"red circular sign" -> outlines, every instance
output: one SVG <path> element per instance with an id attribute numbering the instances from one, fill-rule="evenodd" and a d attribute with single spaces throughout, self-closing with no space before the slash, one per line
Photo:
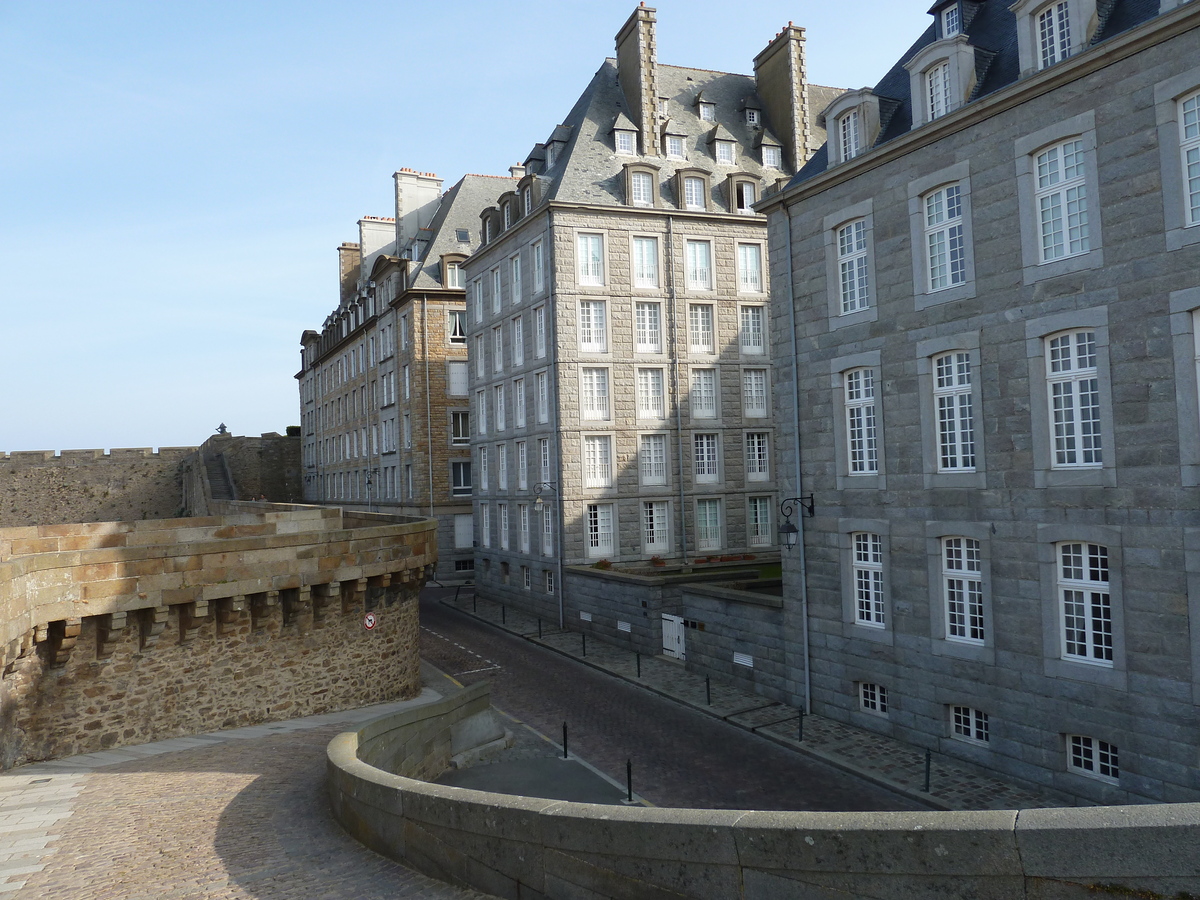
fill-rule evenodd
<path id="1" fill-rule="evenodd" d="M 374 613 L 367 613 L 364 618 L 363 623 L 365 629 L 370 630 L 374 629 L 377 623 L 376 617 Z"/>

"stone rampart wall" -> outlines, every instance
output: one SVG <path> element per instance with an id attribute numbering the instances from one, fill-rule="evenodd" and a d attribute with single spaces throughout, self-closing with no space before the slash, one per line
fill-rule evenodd
<path id="1" fill-rule="evenodd" d="M 0 530 L 0 766 L 289 717 L 414 696 L 419 686 L 416 594 L 436 563 L 435 522 L 361 513 L 348 522 L 337 509 L 294 507 L 225 503 L 223 509 L 241 513 L 220 517 L 44 526 Z M 375 613 L 375 628 L 364 629 L 365 612 Z"/>
<path id="2" fill-rule="evenodd" d="M 124 521 L 172 517 L 179 514 L 181 506 L 179 465 L 196 447 L 176 448 L 115 448 L 106 453 L 102 450 L 63 450 L 59 456 L 52 451 L 0 453 L 0 526 L 49 525 L 72 522 Z"/>
<path id="3" fill-rule="evenodd" d="M 399 724 L 386 717 L 335 738 L 328 747 L 328 788 L 335 816 L 352 835 L 375 851 L 445 880 L 505 898 L 607 898 L 633 900 L 649 897 L 774 900 L 844 897 L 970 897 L 979 900 L 1063 900 L 1188 897 L 1200 892 L 1200 804 L 965 812 L 863 812 L 827 813 L 668 809 L 593 805 L 489 793 L 433 784 L 378 769 L 359 758 L 373 733 L 393 731 Z M 414 757 L 412 775 L 428 776 L 423 758 Z M 457 718 L 447 712 L 444 730 Z"/>

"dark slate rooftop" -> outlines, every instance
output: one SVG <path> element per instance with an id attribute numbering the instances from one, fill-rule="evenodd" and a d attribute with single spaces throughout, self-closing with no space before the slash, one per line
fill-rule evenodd
<path id="1" fill-rule="evenodd" d="M 974 102 L 1017 81 L 1019 77 L 1019 63 L 1015 16 L 1008 8 L 1013 0 L 963 0 L 963 31 L 976 51 L 977 86 L 967 103 Z M 910 75 L 904 64 L 936 39 L 935 26 L 931 23 L 927 29 L 874 87 L 872 92 L 881 99 L 881 133 L 874 146 L 878 147 L 912 130 L 912 106 Z M 1159 0 L 1097 0 L 1099 27 L 1091 43 L 1095 45 L 1158 15 Z M 824 172 L 828 167 L 827 148 L 823 145 L 789 183 L 789 188 Z M 940 9 L 947 4 L 937 3 L 933 9 Z M 814 106 L 817 114 L 826 107 Z"/>
<path id="2" fill-rule="evenodd" d="M 492 176 L 467 174 L 443 194 L 439 207 L 426 231 L 429 238 L 424 254 L 411 271 L 411 290 L 431 290 L 443 287 L 443 275 L 440 263 L 440 256 L 450 253 L 471 254 L 479 245 L 480 213 L 495 203 L 495 198 L 503 192 L 515 189 L 518 179 L 506 176 Z M 465 244 L 457 240 L 458 229 L 466 230 L 470 240 Z"/>

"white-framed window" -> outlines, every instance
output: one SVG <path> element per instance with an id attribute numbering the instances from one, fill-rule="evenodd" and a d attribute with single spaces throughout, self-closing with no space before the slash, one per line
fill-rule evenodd
<path id="1" fill-rule="evenodd" d="M 643 485 L 663 485 L 667 484 L 666 435 L 660 434 L 642 434 L 639 440 L 639 464 L 640 480 Z"/>
<path id="2" fill-rule="evenodd" d="M 661 313 L 662 303 L 655 301 L 637 301 L 635 305 L 635 352 L 657 354 L 662 353 L 662 317 Z"/>
<path id="3" fill-rule="evenodd" d="M 614 506 L 610 503 L 587 504 L 586 512 L 587 530 L 587 555 L 594 557 L 604 557 L 612 555 L 615 547 L 614 538 Z"/>
<path id="4" fill-rule="evenodd" d="M 717 372 L 716 368 L 692 368 L 691 373 L 691 413 L 693 418 L 714 418 L 718 416 Z"/>
<path id="5" fill-rule="evenodd" d="M 742 305 L 739 310 L 739 341 L 742 353 L 748 355 L 764 355 L 766 341 L 765 336 L 766 308 L 762 306 L 756 306 Z"/>
<path id="6" fill-rule="evenodd" d="M 684 194 L 685 208 L 689 210 L 705 210 L 707 206 L 705 194 L 705 183 L 703 178 L 687 175 L 684 179 Z"/>
<path id="7" fill-rule="evenodd" d="M 522 278 L 521 261 L 519 256 L 513 256 L 510 260 L 510 282 L 511 304 L 516 305 L 522 301 Z"/>
<path id="8" fill-rule="evenodd" d="M 551 481 L 551 472 L 552 466 L 550 452 L 550 444 L 549 439 L 543 438 L 539 440 L 539 458 L 540 464 L 541 482 L 546 483 Z"/>
<path id="9" fill-rule="evenodd" d="M 757 188 L 753 182 L 745 180 L 736 180 L 733 185 L 734 195 L 734 210 L 739 214 L 750 215 L 754 214 L 753 204 L 757 201 Z"/>
<path id="10" fill-rule="evenodd" d="M 478 428 L 478 432 L 481 436 L 487 434 L 487 402 L 486 393 L 483 389 L 476 392 L 476 417 Z"/>
<path id="11" fill-rule="evenodd" d="M 748 418 L 765 418 L 768 414 L 768 398 L 767 369 L 743 369 L 743 415 Z"/>
<path id="12" fill-rule="evenodd" d="M 773 539 L 772 510 L 773 502 L 770 497 L 749 497 L 747 508 L 747 545 L 756 547 L 771 546 Z"/>
<path id="13" fill-rule="evenodd" d="M 679 159 L 686 159 L 684 138 L 682 136 L 668 135 L 666 139 L 667 154 L 668 158 Z"/>
<path id="14" fill-rule="evenodd" d="M 481 541 L 482 546 L 486 548 L 491 546 L 491 530 L 490 509 L 489 505 L 485 503 L 480 505 L 480 519 Z"/>
<path id="15" fill-rule="evenodd" d="M 537 393 L 537 423 L 544 424 L 548 422 L 549 412 L 548 383 L 548 374 L 545 372 L 538 372 L 535 377 L 535 385 Z"/>
<path id="16" fill-rule="evenodd" d="M 535 330 L 535 358 L 544 358 L 546 354 L 546 307 L 540 306 L 533 310 Z"/>
<path id="17" fill-rule="evenodd" d="M 1053 439 L 1052 468 L 1075 468 L 1098 467 L 1102 465 L 1102 436 L 1100 412 L 1100 396 L 1095 332 L 1090 330 L 1076 330 L 1046 337 L 1046 376 L 1049 399 L 1050 426 Z"/>
<path id="18" fill-rule="evenodd" d="M 856 532 L 851 534 L 855 607 L 855 622 L 859 625 L 876 628 L 886 628 L 886 619 L 883 580 L 883 552 L 881 535 L 868 532 Z"/>
<path id="19" fill-rule="evenodd" d="M 635 151 L 635 144 L 633 132 L 622 130 L 615 131 L 615 149 L 617 154 L 624 155 L 633 155 Z"/>
<path id="20" fill-rule="evenodd" d="M 528 566 L 521 565 L 520 569 L 523 588 L 525 590 L 530 590 L 532 582 L 531 576 L 531 572 Z"/>
<path id="21" fill-rule="evenodd" d="M 526 441 L 520 441 L 516 443 L 516 458 L 518 486 L 519 491 L 528 489 L 528 468 L 527 445 Z"/>
<path id="22" fill-rule="evenodd" d="M 485 491 L 489 490 L 489 477 L 490 471 L 488 455 L 489 456 L 488 447 L 484 446 L 479 448 L 479 481 L 481 490 Z"/>
<path id="23" fill-rule="evenodd" d="M 406 313 L 400 317 L 400 350 L 407 350 L 409 346 L 409 322 L 408 315 Z"/>
<path id="24" fill-rule="evenodd" d="M 1179 102 L 1180 147 L 1183 172 L 1185 226 L 1200 225 L 1200 91 L 1183 98 Z"/>
<path id="25" fill-rule="evenodd" d="M 606 316 L 606 302 L 602 300 L 582 300 L 579 304 L 579 336 L 580 350 L 584 352 L 606 352 L 608 348 L 607 339 Z"/>
<path id="26" fill-rule="evenodd" d="M 654 205 L 654 177 L 648 172 L 635 171 L 630 174 L 630 200 L 633 205 L 638 206 L 649 207 Z"/>
<path id="27" fill-rule="evenodd" d="M 553 594 L 555 591 L 555 574 L 553 570 L 548 569 L 543 571 L 544 583 L 544 589 L 547 594 Z"/>
<path id="28" fill-rule="evenodd" d="M 503 229 L 506 230 L 511 227 L 512 221 L 512 203 L 502 203 L 503 213 Z"/>
<path id="29" fill-rule="evenodd" d="M 471 465 L 470 461 L 456 461 L 451 463 L 452 487 L 451 492 L 453 496 L 469 496 L 472 492 Z"/>
<path id="30" fill-rule="evenodd" d="M 541 551 L 543 555 L 552 555 L 554 551 L 554 521 L 553 510 L 550 504 L 544 504 L 542 512 L 542 526 Z"/>
<path id="31" fill-rule="evenodd" d="M 637 385 L 637 417 L 642 418 L 660 419 L 666 416 L 665 389 L 664 371 L 660 368 L 638 368 L 636 373 Z"/>
<path id="32" fill-rule="evenodd" d="M 715 146 L 715 157 L 717 162 L 723 164 L 731 165 L 735 162 L 734 143 L 729 141 L 718 140 L 714 142 Z"/>
<path id="33" fill-rule="evenodd" d="M 451 432 L 452 436 L 451 441 L 452 445 L 465 445 L 469 444 L 470 438 L 470 419 L 469 412 L 465 411 L 451 411 Z"/>
<path id="34" fill-rule="evenodd" d="M 1113 623 L 1109 576 L 1108 548 L 1101 545 L 1081 542 L 1065 542 L 1058 545 L 1058 588 L 1061 622 L 1063 659 L 1107 667 L 1113 667 Z"/>
<path id="35" fill-rule="evenodd" d="M 1052 3 L 1037 15 L 1037 26 L 1039 61 L 1039 68 L 1045 68 L 1067 58 L 1071 53 L 1071 26 L 1068 1 L 1062 0 Z"/>
<path id="36" fill-rule="evenodd" d="M 969 353 L 957 351 L 933 358 L 934 380 L 934 395 L 937 419 L 938 472 L 974 472 L 976 466 L 972 390 L 972 373 Z"/>
<path id="37" fill-rule="evenodd" d="M 955 184 L 945 186 L 930 192 L 923 197 L 926 274 L 929 292 L 934 292 L 965 283 L 967 279 L 967 250 L 965 240 L 961 187 Z"/>
<path id="38" fill-rule="evenodd" d="M 467 361 L 449 361 L 448 365 L 448 395 L 453 396 L 468 396 L 469 386 L 468 365 Z"/>
<path id="39" fill-rule="evenodd" d="M 721 499 L 702 499 L 696 501 L 696 535 L 697 549 L 701 551 L 709 551 L 722 548 Z"/>
<path id="40" fill-rule="evenodd" d="M 471 294 L 471 300 L 470 305 L 473 309 L 475 314 L 474 319 L 477 324 L 483 321 L 484 307 L 482 279 L 478 279 L 472 283 Z"/>
<path id="41" fill-rule="evenodd" d="M 532 209 L 532 190 L 527 186 L 521 190 L 521 196 L 523 215 L 528 215 Z"/>
<path id="42" fill-rule="evenodd" d="M 504 345 L 503 330 L 502 326 L 497 326 L 492 329 L 493 345 L 493 372 L 501 372 L 503 369 L 503 357 Z"/>
<path id="43" fill-rule="evenodd" d="M 1085 254 L 1091 249 L 1087 195 L 1084 142 L 1077 137 L 1044 149 L 1035 156 L 1035 173 L 1036 181 L 1035 200 L 1038 218 L 1040 262 L 1044 263 L 1068 257 Z"/>
<path id="44" fill-rule="evenodd" d="M 1118 748 L 1112 744 L 1089 736 L 1077 735 L 1067 735 L 1067 770 L 1113 784 L 1119 784 L 1119 763 Z"/>
<path id="45" fill-rule="evenodd" d="M 879 715 L 888 715 L 888 693 L 886 687 L 875 683 L 862 682 L 858 684 L 859 704 L 861 710 Z"/>
<path id="46" fill-rule="evenodd" d="M 454 518 L 454 549 L 471 549 L 474 544 L 474 536 L 473 517 L 469 514 L 456 514 Z"/>
<path id="47" fill-rule="evenodd" d="M 843 315 L 863 310 L 870 306 L 867 227 L 865 219 L 858 219 L 838 227 L 836 236 L 840 282 L 841 311 Z"/>
<path id="48" fill-rule="evenodd" d="M 475 347 L 476 374 L 479 379 L 485 376 L 486 357 L 485 344 L 485 337 L 481 334 L 477 334 L 474 341 Z"/>
<path id="49" fill-rule="evenodd" d="M 600 286 L 604 284 L 603 257 L 603 237 L 599 234 L 582 233 L 577 235 L 577 249 L 578 283 L 582 285 Z"/>
<path id="50" fill-rule="evenodd" d="M 956 739 L 977 744 L 987 744 L 990 740 L 989 716 L 986 712 L 966 706 L 950 706 L 951 736 Z"/>
<path id="51" fill-rule="evenodd" d="M 513 385 L 514 411 L 514 426 L 517 428 L 522 428 L 526 426 L 526 408 L 525 381 L 522 377 L 514 380 Z"/>
<path id="52" fill-rule="evenodd" d="M 738 290 L 742 293 L 763 293 L 762 263 L 762 247 L 758 244 L 738 243 L 737 248 L 738 282 Z"/>
<path id="53" fill-rule="evenodd" d="M 498 266 L 491 270 L 492 292 L 492 310 L 493 314 L 499 314 L 502 307 L 502 286 L 501 271 Z"/>
<path id="54" fill-rule="evenodd" d="M 411 388 L 410 369 L 409 365 L 403 365 L 403 396 L 405 400 L 409 400 L 411 397 Z"/>
<path id="55" fill-rule="evenodd" d="M 607 435 L 585 435 L 583 440 L 584 476 L 584 488 L 607 488 L 613 485 L 612 437 Z"/>
<path id="56" fill-rule="evenodd" d="M 712 253 L 712 244 L 707 241 L 688 240 L 685 245 L 686 267 L 686 282 L 688 290 L 712 290 L 713 286 Z"/>
<path id="57" fill-rule="evenodd" d="M 462 270 L 458 264 L 452 262 L 446 264 L 446 286 L 450 288 L 463 288 L 464 286 Z"/>
<path id="58" fill-rule="evenodd" d="M 517 505 L 518 511 L 519 543 L 519 550 L 524 553 L 530 553 L 530 526 L 529 505 L 525 503 L 520 503 Z"/>
<path id="59" fill-rule="evenodd" d="M 638 288 L 645 288 L 656 289 L 659 285 L 658 248 L 658 239 L 651 237 L 634 237 L 632 242 L 633 258 L 633 287 Z"/>
<path id="60" fill-rule="evenodd" d="M 946 640 L 978 644 L 983 644 L 986 638 L 983 602 L 982 567 L 982 554 L 979 540 L 955 536 L 942 538 L 942 578 L 946 619 Z"/>
<path id="61" fill-rule="evenodd" d="M 465 311 L 453 310 L 448 313 L 448 340 L 450 344 L 456 344 L 465 345 L 467 341 L 465 326 Z"/>
<path id="62" fill-rule="evenodd" d="M 769 453 L 770 441 L 768 432 L 746 432 L 745 437 L 746 465 L 746 480 L 751 481 L 760 481 L 769 480 Z"/>
<path id="63" fill-rule="evenodd" d="M 495 415 L 495 431 L 503 431 L 506 429 L 506 417 L 505 386 L 501 384 L 493 387 Z"/>
<path id="64" fill-rule="evenodd" d="M 609 387 L 609 373 L 607 368 L 585 367 L 581 369 L 581 418 L 588 420 L 608 420 L 610 416 Z"/>
<path id="65" fill-rule="evenodd" d="M 765 145 L 762 148 L 762 162 L 764 167 L 778 169 L 782 169 L 782 150 L 779 146 Z"/>
<path id="66" fill-rule="evenodd" d="M 402 431 L 403 445 L 404 449 L 412 449 L 412 427 L 410 414 L 404 413 L 402 420 L 403 433 Z"/>
<path id="67" fill-rule="evenodd" d="M 844 372 L 844 401 L 846 416 L 849 475 L 878 474 L 877 420 L 875 394 L 875 377 L 873 369 L 866 367 Z"/>
<path id="68" fill-rule="evenodd" d="M 940 62 L 926 71 L 924 78 L 928 116 L 930 120 L 943 116 L 951 109 L 952 96 L 951 89 L 950 67 L 948 62 Z"/>
<path id="69" fill-rule="evenodd" d="M 840 138 L 839 146 L 840 154 L 840 161 L 844 162 L 854 158 L 862 152 L 861 133 L 859 111 L 853 108 L 837 119 L 836 124 Z"/>
<path id="70" fill-rule="evenodd" d="M 758 109 L 750 107 L 745 108 L 746 123 L 749 125 L 758 125 L 760 122 L 760 113 Z"/>
<path id="71" fill-rule="evenodd" d="M 542 240 L 533 242 L 532 247 L 534 286 L 534 290 L 538 292 L 542 291 L 544 287 L 544 253 Z"/>
<path id="72" fill-rule="evenodd" d="M 524 350 L 523 317 L 517 316 L 511 320 L 512 356 L 512 360 L 514 367 L 524 365 Z"/>
<path id="73" fill-rule="evenodd" d="M 702 101 L 698 104 L 700 119 L 704 121 L 715 121 L 715 103 Z"/>
<path id="74" fill-rule="evenodd" d="M 716 483 L 719 479 L 719 438 L 717 433 L 696 433 L 693 438 L 694 456 L 694 478 L 697 483 Z"/>
<path id="75" fill-rule="evenodd" d="M 508 503 L 497 503 L 499 535 L 500 549 L 509 549 L 509 524 Z"/>
<path id="76" fill-rule="evenodd" d="M 689 343 L 692 353 L 711 354 L 715 352 L 714 333 L 714 309 L 712 304 L 690 304 L 688 309 L 689 317 Z"/>
<path id="77" fill-rule="evenodd" d="M 955 36 L 961 32 L 961 20 L 960 11 L 956 2 L 941 12 L 941 35 L 943 39 Z"/>
<path id="78" fill-rule="evenodd" d="M 669 532 L 668 503 L 664 501 L 643 501 L 642 506 L 642 538 L 644 551 L 653 553 L 669 550 Z"/>

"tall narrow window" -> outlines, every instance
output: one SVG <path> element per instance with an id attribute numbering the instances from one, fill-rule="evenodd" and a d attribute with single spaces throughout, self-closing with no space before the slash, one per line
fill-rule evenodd
<path id="1" fill-rule="evenodd" d="M 878 473 L 878 456 L 876 412 L 873 369 L 861 368 L 848 371 L 844 374 L 845 405 L 847 421 L 847 435 L 850 475 L 873 474 Z"/>
<path id="2" fill-rule="evenodd" d="M 488 504 L 480 504 L 480 520 L 481 542 L 482 546 L 486 548 L 491 546 L 490 509 Z"/>
<path id="3" fill-rule="evenodd" d="M 665 551 L 669 549 L 668 524 L 668 505 L 666 501 L 644 501 L 642 507 L 643 547 L 646 552 L 654 552 Z"/>
<path id="4" fill-rule="evenodd" d="M 841 226 L 837 231 L 838 258 L 840 279 L 841 311 L 843 315 L 869 308 L 870 303 L 870 294 L 866 221 L 862 218 Z"/>
<path id="5" fill-rule="evenodd" d="M 765 326 L 766 308 L 759 306 L 741 306 L 739 313 L 739 342 L 743 353 L 749 355 L 762 355 L 765 351 Z"/>
<path id="6" fill-rule="evenodd" d="M 603 263 L 602 236 L 598 234 L 578 234 L 577 240 L 578 280 L 580 285 L 591 285 L 596 286 L 603 285 Z"/>
<path id="7" fill-rule="evenodd" d="M 718 412 L 717 399 L 717 370 L 712 368 L 692 368 L 691 373 L 691 413 L 693 418 L 715 418 Z"/>
<path id="8" fill-rule="evenodd" d="M 708 551 L 720 549 L 722 545 L 721 522 L 721 501 L 717 498 L 696 501 L 696 532 L 697 550 Z"/>
<path id="9" fill-rule="evenodd" d="M 494 386 L 495 427 L 496 431 L 504 431 L 506 428 L 506 417 L 505 386 L 502 384 Z"/>
<path id="10" fill-rule="evenodd" d="M 533 243 L 532 248 L 533 264 L 534 286 L 534 290 L 540 292 L 544 287 L 544 259 L 543 244 L 540 240 Z"/>
<path id="11" fill-rule="evenodd" d="M 852 533 L 853 574 L 855 605 L 855 620 L 857 624 L 878 628 L 886 627 L 886 621 L 883 586 L 883 571 L 882 540 L 880 535 L 866 532 Z"/>
<path id="12" fill-rule="evenodd" d="M 748 215 L 754 213 L 753 205 L 757 199 L 757 193 L 754 183 L 746 181 L 737 181 L 734 188 L 735 194 L 735 209 L 737 213 Z"/>
<path id="13" fill-rule="evenodd" d="M 767 369 L 744 369 L 743 374 L 743 415 L 748 418 L 765 418 L 768 414 Z"/>
<path id="14" fill-rule="evenodd" d="M 541 482 L 544 483 L 551 481 L 551 471 L 552 467 L 551 460 L 549 439 L 543 438 L 539 440 L 539 455 L 541 478 Z"/>
<path id="15" fill-rule="evenodd" d="M 1066 0 L 1061 2 L 1053 3 L 1037 16 L 1037 22 L 1040 53 L 1040 68 L 1045 68 L 1070 56 L 1071 42 L 1069 7 Z"/>
<path id="16" fill-rule="evenodd" d="M 518 428 L 522 428 L 526 426 L 526 410 L 525 379 L 514 379 L 513 386 L 514 412 L 514 425 Z"/>
<path id="17" fill-rule="evenodd" d="M 660 419 L 666 416 L 665 403 L 664 376 L 663 370 L 659 368 L 637 368 L 637 414 L 639 418 L 647 418 Z"/>
<path id="18" fill-rule="evenodd" d="M 586 300 L 579 303 L 579 332 L 580 350 L 586 352 L 607 352 L 606 309 L 606 302 L 601 300 Z"/>
<path id="19" fill-rule="evenodd" d="M 943 62 L 929 69 L 925 74 L 928 110 L 928 116 L 930 120 L 943 116 L 950 111 L 951 103 L 950 74 L 948 63 Z"/>
<path id="20" fill-rule="evenodd" d="M 692 352 L 710 354 L 715 352 L 713 320 L 713 306 L 709 304 L 690 304 L 689 309 L 689 344 Z"/>
<path id="21" fill-rule="evenodd" d="M 451 492 L 453 496 L 470 496 L 472 491 L 471 470 L 471 463 L 467 461 L 451 462 L 452 486 Z"/>
<path id="22" fill-rule="evenodd" d="M 451 444 L 456 445 L 467 445 L 470 441 L 470 434 L 469 413 L 465 411 L 453 411 L 451 414 L 452 436 Z"/>
<path id="23" fill-rule="evenodd" d="M 689 290 L 711 290 L 713 285 L 713 279 L 711 253 L 711 244 L 707 241 L 694 241 L 688 240 L 685 245 L 687 286 Z"/>
<path id="24" fill-rule="evenodd" d="M 1186 224 L 1189 226 L 1200 225 L 1200 91 L 1181 100 L 1180 107 L 1181 150 L 1184 180 L 1184 200 Z"/>
<path id="25" fill-rule="evenodd" d="M 463 288 L 462 270 L 457 263 L 447 263 L 446 268 L 446 286 L 450 288 Z"/>
<path id="26" fill-rule="evenodd" d="M 936 190 L 924 196 L 924 218 L 928 288 L 931 292 L 966 283 L 966 255 L 960 186 L 956 184 Z"/>
<path id="27" fill-rule="evenodd" d="M 971 367 L 969 353 L 955 352 L 935 357 L 934 362 L 934 392 L 937 411 L 937 430 L 939 459 L 938 468 L 941 472 L 975 471 L 975 444 L 973 420 Z"/>
<path id="28" fill-rule="evenodd" d="M 481 435 L 487 434 L 487 400 L 485 391 L 481 390 L 476 392 L 476 418 L 478 426 L 478 433 Z"/>
<path id="29" fill-rule="evenodd" d="M 504 347 L 503 330 L 501 326 L 497 326 L 492 329 L 493 345 L 493 352 L 492 356 L 494 373 L 503 371 L 503 353 Z"/>
<path id="30" fill-rule="evenodd" d="M 606 435 L 586 435 L 584 439 L 584 488 L 602 488 L 611 487 L 613 482 L 612 459 L 612 444 L 611 437 Z"/>
<path id="31" fill-rule="evenodd" d="M 770 497 L 751 497 L 748 501 L 747 542 L 749 546 L 769 546 L 772 542 L 772 502 Z"/>
<path id="32" fill-rule="evenodd" d="M 522 553 L 530 553 L 530 528 L 529 505 L 521 502 L 518 506 L 519 548 Z"/>
<path id="33" fill-rule="evenodd" d="M 543 505 L 542 520 L 542 551 L 543 555 L 552 555 L 554 551 L 554 518 L 553 509 L 550 504 Z"/>
<path id="34" fill-rule="evenodd" d="M 706 482 L 711 483 L 719 480 L 719 462 L 718 435 L 714 433 L 696 433 L 694 437 L 694 477 L 697 482 Z"/>
<path id="35" fill-rule="evenodd" d="M 1090 250 L 1090 238 L 1083 140 L 1072 139 L 1046 149 L 1036 156 L 1037 187 L 1035 197 L 1039 219 L 1040 259 L 1042 263 L 1085 253 Z"/>
<path id="36" fill-rule="evenodd" d="M 484 309 L 483 291 L 482 280 L 476 280 L 472 286 L 470 306 L 474 309 L 474 319 L 477 324 L 483 321 Z"/>
<path id="37" fill-rule="evenodd" d="M 635 351 L 639 353 L 662 353 L 661 302 L 636 302 L 635 307 L 635 322 L 636 334 Z"/>
<path id="38" fill-rule="evenodd" d="M 959 8 L 957 4 L 953 4 L 942 12 L 942 37 L 943 39 L 955 36 L 961 32 L 961 20 Z"/>
<path id="39" fill-rule="evenodd" d="M 507 445 L 503 444 L 499 444 L 495 447 L 497 463 L 497 476 L 498 488 L 503 491 L 508 489 L 508 462 Z"/>
<path id="40" fill-rule="evenodd" d="M 513 365 L 518 366 L 523 365 L 524 361 L 524 351 L 523 318 L 519 316 L 512 319 L 511 326 L 512 347 L 511 351 L 512 355 Z"/>
<path id="41" fill-rule="evenodd" d="M 1113 666 L 1113 630 L 1108 551 L 1104 546 L 1087 543 L 1063 543 L 1058 546 L 1059 566 L 1058 586 L 1062 619 L 1063 659 L 1109 667 Z"/>
<path id="42" fill-rule="evenodd" d="M 489 476 L 490 472 L 488 455 L 489 455 L 488 447 L 484 446 L 479 448 L 479 481 L 481 490 L 485 491 L 489 490 Z"/>
<path id="43" fill-rule="evenodd" d="M 509 549 L 509 528 L 508 503 L 497 503 L 500 549 Z"/>
<path id="44" fill-rule="evenodd" d="M 667 481 L 666 450 L 666 436 L 661 434 L 650 434 L 640 436 L 639 449 L 639 458 L 640 480 L 643 485 L 665 485 Z"/>
<path id="45" fill-rule="evenodd" d="M 522 299 L 522 278 L 521 261 L 519 256 L 515 256 L 510 259 L 510 282 L 511 302 L 515 305 L 520 303 Z"/>
<path id="46" fill-rule="evenodd" d="M 689 210 L 706 210 L 704 181 L 701 177 L 684 177 L 685 208 Z"/>
<path id="47" fill-rule="evenodd" d="M 539 372 L 536 376 L 537 404 L 537 423 L 544 424 L 548 422 L 548 411 L 549 407 L 548 398 L 548 376 L 546 372 Z"/>
<path id="48" fill-rule="evenodd" d="M 451 311 L 449 314 L 449 343 L 456 344 L 465 345 L 467 341 L 465 327 L 465 312 L 461 311 Z"/>
<path id="49" fill-rule="evenodd" d="M 517 461 L 518 489 L 523 490 L 528 489 L 528 469 L 527 446 L 526 441 L 521 441 L 516 443 Z"/>
<path id="50" fill-rule="evenodd" d="M 587 505 L 587 522 L 588 556 L 604 556 L 611 555 L 614 549 L 613 532 L 613 505 L 609 503 Z"/>
<path id="51" fill-rule="evenodd" d="M 983 614 L 982 559 L 979 541 L 962 537 L 948 537 L 942 539 L 943 582 L 946 614 L 946 636 L 948 640 L 970 643 L 981 644 L 986 640 Z"/>
<path id="52" fill-rule="evenodd" d="M 496 267 L 491 271 L 492 279 L 492 310 L 493 314 L 497 314 L 501 311 L 502 305 L 502 285 L 500 268 Z"/>
<path id="53" fill-rule="evenodd" d="M 581 373 L 581 415 L 582 419 L 599 420 L 608 420 L 610 415 L 608 370 L 605 368 L 582 368 Z"/>
<path id="54" fill-rule="evenodd" d="M 838 119 L 837 126 L 839 133 L 840 157 L 843 162 L 858 156 L 862 150 L 860 136 L 859 114 L 857 110 L 851 110 Z"/>
<path id="55" fill-rule="evenodd" d="M 737 244 L 739 291 L 745 293 L 761 293 L 763 289 L 762 268 L 762 247 L 757 244 L 744 244 Z"/>
<path id="56" fill-rule="evenodd" d="M 534 309 L 535 341 L 535 357 L 542 358 L 546 356 L 546 309 L 543 305 Z"/>
<path id="57" fill-rule="evenodd" d="M 633 242 L 633 287 L 638 288 L 657 288 L 659 279 L 658 268 L 658 239 L 647 237 L 634 237 Z"/>
<path id="58" fill-rule="evenodd" d="M 746 477 L 748 481 L 761 481 L 769 479 L 769 432 L 749 432 L 745 434 L 746 456 Z"/>
<path id="59" fill-rule="evenodd" d="M 1052 468 L 1098 467 L 1102 465 L 1102 441 L 1095 333 L 1091 331 L 1072 331 L 1047 338 L 1047 386 L 1049 394 L 1050 424 L 1053 437 Z"/>
<path id="60" fill-rule="evenodd" d="M 651 174 L 644 172 L 633 172 L 630 176 L 631 201 L 634 206 L 653 206 L 653 200 L 654 180 Z"/>

